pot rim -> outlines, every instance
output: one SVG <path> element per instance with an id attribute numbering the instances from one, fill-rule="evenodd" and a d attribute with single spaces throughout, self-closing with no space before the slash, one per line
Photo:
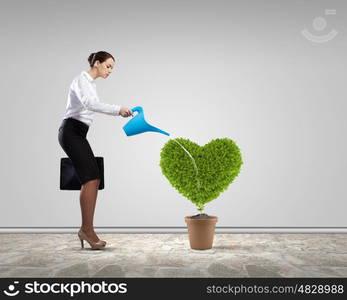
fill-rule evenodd
<path id="1" fill-rule="evenodd" d="M 190 216 L 185 216 L 185 219 L 193 220 L 196 221 L 194 220 L 205 221 L 209 221 L 218 219 L 218 217 L 216 216 L 209 215 L 209 218 L 194 218 L 194 219 L 192 218 L 194 215 Z"/>

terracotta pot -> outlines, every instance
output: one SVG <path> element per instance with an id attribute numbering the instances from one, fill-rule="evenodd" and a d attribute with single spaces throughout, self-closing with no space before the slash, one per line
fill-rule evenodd
<path id="1" fill-rule="evenodd" d="M 190 245 L 191 248 L 197 250 L 204 250 L 212 248 L 215 229 L 215 225 L 218 218 L 215 216 L 208 216 L 211 218 L 201 219 L 195 219 L 190 216 L 186 216 L 185 221 L 187 225 L 189 237 Z"/>

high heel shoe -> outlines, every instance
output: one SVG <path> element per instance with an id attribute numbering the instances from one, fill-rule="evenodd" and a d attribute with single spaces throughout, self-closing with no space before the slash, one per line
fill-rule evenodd
<path id="1" fill-rule="evenodd" d="M 81 229 L 78 233 L 78 236 L 81 242 L 81 248 L 84 248 L 84 240 L 86 240 L 90 245 L 92 249 L 101 249 L 105 247 L 106 243 L 107 242 L 99 240 L 96 242 L 94 242 L 90 240 L 82 230 Z"/>

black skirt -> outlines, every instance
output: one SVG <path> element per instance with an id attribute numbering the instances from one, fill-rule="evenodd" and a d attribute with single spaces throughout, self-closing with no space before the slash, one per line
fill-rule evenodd
<path id="1" fill-rule="evenodd" d="M 89 143 L 86 138 L 89 126 L 81 121 L 72 118 L 68 118 L 63 120 L 59 128 L 58 139 L 60 145 L 68 157 L 70 158 L 82 185 L 91 180 L 97 179 L 101 179 L 101 177 L 95 156 L 94 155 Z"/>

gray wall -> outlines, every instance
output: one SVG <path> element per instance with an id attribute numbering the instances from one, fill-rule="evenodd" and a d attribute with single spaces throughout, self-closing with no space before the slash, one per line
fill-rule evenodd
<path id="1" fill-rule="evenodd" d="M 87 60 L 89 53 L 101 50 L 109 51 L 118 59 L 113 73 L 107 80 L 99 78 L 96 82 L 101 101 L 132 107 L 141 105 L 149 122 L 178 137 L 188 138 L 202 145 L 215 138 L 232 138 L 242 150 L 244 164 L 239 176 L 219 198 L 206 205 L 206 213 L 219 216 L 218 226 L 245 227 L 346 227 L 347 192 L 345 186 L 347 169 L 346 116 L 346 5 L 344 1 L 83 1 L 4 1 L 0 1 L 1 65 L 1 178 L 0 227 L 75 227 L 80 225 L 79 191 L 59 191 L 59 160 L 65 154 L 58 143 L 57 132 L 65 110 L 68 88 L 74 76 L 88 69 Z M 94 225 L 109 227 L 160 227 L 185 226 L 183 216 L 197 213 L 195 207 L 175 190 L 161 173 L 159 165 L 160 151 L 168 139 L 163 134 L 147 133 L 131 137 L 126 137 L 121 127 L 129 120 L 97 113 L 87 136 L 95 154 L 105 158 L 105 189 L 99 192 Z M 334 29 L 339 33 L 331 40 L 319 43 L 306 39 L 301 32 L 304 28 L 321 37 Z M 336 9 L 336 15 L 325 14 L 325 9 Z"/>

